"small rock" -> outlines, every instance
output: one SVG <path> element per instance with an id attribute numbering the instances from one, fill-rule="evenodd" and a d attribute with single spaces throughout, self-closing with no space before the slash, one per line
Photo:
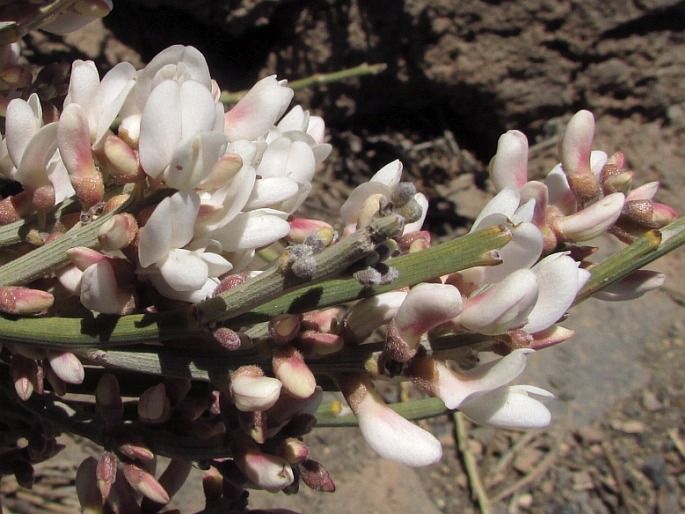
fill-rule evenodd
<path id="1" fill-rule="evenodd" d="M 663 406 L 656 395 L 652 391 L 648 390 L 643 390 L 642 401 L 644 407 L 647 411 L 654 412 L 662 409 Z"/>
<path id="2" fill-rule="evenodd" d="M 525 494 L 520 495 L 517 500 L 517 505 L 519 508 L 526 509 L 530 509 L 530 508 L 533 504 L 533 495 L 529 493 L 525 493 Z"/>
<path id="3" fill-rule="evenodd" d="M 521 450 L 514 459 L 512 465 L 518 471 L 523 474 L 527 474 L 531 472 L 544 455 L 543 452 L 534 448 L 529 447 Z"/>
<path id="4" fill-rule="evenodd" d="M 619 420 L 613 420 L 609 423 L 614 430 L 628 434 L 636 434 L 643 433 L 646 429 L 646 425 L 642 421 L 636 420 L 629 420 L 625 421 Z"/>
<path id="5" fill-rule="evenodd" d="M 589 426 L 583 427 L 578 430 L 578 435 L 584 444 L 590 444 L 599 443 L 603 441 L 605 434 L 601 427 L 595 425 L 593 426 Z"/>

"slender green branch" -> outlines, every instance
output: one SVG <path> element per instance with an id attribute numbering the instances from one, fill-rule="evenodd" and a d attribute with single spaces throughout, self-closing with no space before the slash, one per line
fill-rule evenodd
<path id="1" fill-rule="evenodd" d="M 308 77 L 290 82 L 288 83 L 289 87 L 295 90 L 299 90 L 315 86 L 328 84 L 366 75 L 374 75 L 380 73 L 386 69 L 387 65 L 384 63 L 373 64 L 363 63 L 354 67 L 326 74 L 318 73 Z M 227 91 L 221 92 L 220 101 L 226 105 L 233 105 L 246 95 L 249 90 L 246 90 L 232 93 Z"/>
<path id="2" fill-rule="evenodd" d="M 228 325 L 236 327 L 269 320 L 273 316 L 285 313 L 300 313 L 315 309 L 320 309 L 371 296 L 388 291 L 430 280 L 437 277 L 480 265 L 493 265 L 497 262 L 490 253 L 506 244 L 511 238 L 511 232 L 502 226 L 496 226 L 437 245 L 425 250 L 391 259 L 385 262 L 399 271 L 399 278 L 387 285 L 370 287 L 362 285 L 355 278 L 344 278 L 331 280 L 321 284 L 308 285 L 291 293 L 280 296 L 277 300 L 267 303 L 229 321 Z"/>
<path id="3" fill-rule="evenodd" d="M 315 265 L 310 276 L 302 278 L 296 276 L 280 261 L 252 280 L 196 305 L 199 320 L 202 325 L 235 317 L 268 301 L 278 299 L 286 292 L 305 283 L 316 283 L 340 274 L 350 266 L 371 253 L 382 242 L 400 233 L 405 222 L 401 216 L 393 214 L 379 219 L 336 244 L 324 250 L 315 256 Z"/>
<path id="4" fill-rule="evenodd" d="M 67 250 L 79 246 L 94 247 L 98 246 L 98 230 L 109 218 L 128 207 L 134 195 L 130 195 L 128 201 L 124 203 L 115 210 L 100 216 L 94 221 L 75 226 L 61 237 L 5 264 L 0 267 L 0 286 L 17 285 L 25 284 L 46 274 L 68 263 Z"/>
<path id="5" fill-rule="evenodd" d="M 651 230 L 624 249 L 612 255 L 589 269 L 592 273 L 592 277 L 577 296 L 576 303 L 583 301 L 595 293 L 679 247 L 685 244 L 685 218 L 681 218 L 659 230 Z"/>
<path id="6" fill-rule="evenodd" d="M 73 4 L 77 0 L 56 0 L 46 5 L 41 7 L 26 21 L 6 21 L 0 22 L 0 45 L 4 45 L 16 42 L 30 31 L 38 28 L 46 23 Z"/>

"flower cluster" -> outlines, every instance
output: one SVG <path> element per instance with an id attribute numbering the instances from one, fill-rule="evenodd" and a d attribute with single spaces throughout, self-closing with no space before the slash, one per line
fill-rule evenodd
<path id="1" fill-rule="evenodd" d="M 496 194 L 478 216 L 465 240 L 479 251 L 469 257 L 443 255 L 422 227 L 430 202 L 402 177 L 402 163 L 393 161 L 351 192 L 340 211 L 340 221 L 295 217 L 310 192 L 316 170 L 329 154 L 324 121 L 297 106 L 288 110 L 294 92 L 274 76 L 263 78 L 226 112 L 203 55 L 193 47 L 171 46 L 140 70 L 121 62 L 102 77 L 91 61 L 74 61 L 64 97 L 47 102 L 17 86 L 7 104 L 4 135 L 0 143 L 0 174 L 20 185 L 22 191 L 0 201 L 1 242 L 7 263 L 0 267 L 0 370 L 14 387 L 1 387 L 3 397 L 20 405 L 27 414 L 10 427 L 0 424 L 2 458 L 11 459 L 17 478 L 32 474 L 30 464 L 53 456 L 61 448 L 55 441 L 56 430 L 74 431 L 105 446 L 102 455 L 82 462 L 75 480 L 83 509 L 157 512 L 180 487 L 195 461 L 205 468 L 206 512 L 246 512 L 245 487 L 295 493 L 301 483 L 322 492 L 336 489 L 324 466 L 312 459 L 302 437 L 316 425 L 324 388 L 342 392 L 368 444 L 381 456 L 411 466 L 430 466 L 442 457 L 440 441 L 389 406 L 375 386 L 377 380 L 405 380 L 478 423 L 504 428 L 537 428 L 549 425 L 551 392 L 529 385 L 511 385 L 535 351 L 567 340 L 574 333 L 558 325 L 593 278 L 593 238 L 609 232 L 628 244 L 676 220 L 675 210 L 653 200 L 658 183 L 635 187 L 623 155 L 593 151 L 594 117 L 586 110 L 573 115 L 559 144 L 560 163 L 541 181 L 528 179 L 528 142 L 522 133 L 512 130 L 501 137 L 489 171 Z M 642 270 L 627 274 L 596 295 L 609 300 L 631 299 L 664 283 L 663 275 Z M 16 65 L 18 47 L 8 45 L 0 59 L 6 70 Z M 155 477 L 156 455 L 172 457 L 166 471 Z M 86 375 L 98 378 L 94 395 L 84 390 Z M 18 453 L 21 429 L 33 434 Z M 90 403 L 71 393 L 91 394 Z"/>

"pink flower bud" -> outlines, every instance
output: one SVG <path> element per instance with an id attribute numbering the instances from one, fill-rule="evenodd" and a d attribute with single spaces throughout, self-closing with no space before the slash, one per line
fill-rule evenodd
<path id="1" fill-rule="evenodd" d="M 106 500 L 109 496 L 112 486 L 116 480 L 117 468 L 118 461 L 116 457 L 112 452 L 104 451 L 101 455 L 98 461 L 96 470 L 97 486 L 103 499 Z"/>
<path id="2" fill-rule="evenodd" d="M 60 154 L 69 174 L 72 185 L 78 197 L 86 208 L 93 206 L 102 201 L 104 194 L 104 185 L 102 176 L 95 166 L 90 141 L 90 132 L 86 116 L 80 104 L 72 103 L 65 107 L 60 118 L 57 134 Z"/>
<path id="3" fill-rule="evenodd" d="M 560 153 L 562 166 L 568 178 L 569 185 L 576 195 L 581 204 L 590 200 L 597 194 L 599 187 L 598 181 L 591 168 L 590 159 L 594 137 L 595 122 L 592 113 L 586 110 L 581 110 L 572 117 L 568 124 L 560 142 Z"/>
<path id="4" fill-rule="evenodd" d="M 21 315 L 32 314 L 38 314 L 46 311 L 53 305 L 54 299 L 53 295 L 45 291 L 16 286 L 4 286 L 0 288 L 0 311 L 9 314 Z"/>
<path id="5" fill-rule="evenodd" d="M 302 440 L 292 437 L 291 437 L 283 440 L 279 445 L 278 450 L 278 454 L 284 458 L 289 464 L 293 465 L 301 462 L 308 456 L 309 452 L 308 448 Z"/>
<path id="6" fill-rule="evenodd" d="M 103 146 L 97 153 L 99 160 L 103 163 L 106 170 L 112 176 L 120 183 L 134 183 L 143 179 L 145 175 L 140 164 L 138 155 L 135 151 L 129 144 L 119 137 L 113 134 L 108 134 L 105 139 Z"/>
<path id="7" fill-rule="evenodd" d="M 138 229 L 138 225 L 133 215 L 129 213 L 120 213 L 113 216 L 104 223 L 100 228 L 98 232 L 98 240 L 103 250 L 108 251 L 113 251 L 122 249 L 128 247 L 135 239 Z"/>
<path id="8" fill-rule="evenodd" d="M 307 238 L 314 234 L 315 234 L 326 241 L 331 241 L 332 242 L 335 232 L 334 228 L 327 222 L 315 219 L 298 218 L 290 219 L 290 232 L 286 239 L 293 243 L 303 243 Z"/>
<path id="9" fill-rule="evenodd" d="M 85 376 L 85 372 L 82 364 L 78 357 L 70 352 L 66 352 L 52 350 L 48 352 L 48 359 L 50 366 L 57 376 L 67 384 L 81 384 Z"/>
<path id="10" fill-rule="evenodd" d="M 565 217 L 555 218 L 552 222 L 553 228 L 560 240 L 565 241 L 580 242 L 589 240 L 607 231 L 618 219 L 624 206 L 625 196 L 621 193 L 612 193 L 574 214 Z"/>
<path id="11" fill-rule="evenodd" d="M 167 504 L 170 500 L 169 495 L 159 482 L 155 479 L 153 475 L 136 464 L 130 463 L 126 463 L 122 465 L 125 479 L 131 486 L 135 490 L 156 503 Z"/>
<path id="12" fill-rule="evenodd" d="M 232 446 L 232 451 L 235 463 L 244 475 L 252 482 L 256 485 L 270 492 L 276 492 L 281 490 L 290 485 L 294 480 L 294 475 L 292 469 L 285 459 L 279 456 L 263 453 L 258 446 L 251 439 L 245 438 L 238 438 Z"/>
<path id="13" fill-rule="evenodd" d="M 165 470 L 158 479 L 159 484 L 168 497 L 173 497 L 180 489 L 186 481 L 192 469 L 192 461 L 176 459 L 171 459 Z M 142 506 L 144 512 L 158 509 L 146 509 L 149 502 L 156 503 L 161 503 L 144 497 Z"/>
<path id="14" fill-rule="evenodd" d="M 530 349 L 538 350 L 546 348 L 566 341 L 575 335 L 575 331 L 567 329 L 558 325 L 552 325 L 551 327 L 533 334 L 533 341 L 530 345 Z"/>
<path id="15" fill-rule="evenodd" d="M 407 296 L 407 292 L 401 291 L 393 291 L 379 294 L 360 301 L 352 307 L 344 319 L 343 324 L 343 335 L 347 343 L 354 344 L 359 344 L 369 337 L 377 328 L 391 321 Z"/>
<path id="16" fill-rule="evenodd" d="M 308 312 L 302 315 L 300 323 L 302 329 L 311 330 L 315 330 L 321 332 L 333 332 L 337 323 L 337 319 L 340 312 L 340 308 L 334 307 L 329 309 L 317 310 Z"/>
<path id="17" fill-rule="evenodd" d="M 10 366 L 12 378 L 17 395 L 21 400 L 25 401 L 29 399 L 37 387 L 38 377 L 38 367 L 36 361 L 15 353 L 12 357 Z"/>
<path id="18" fill-rule="evenodd" d="M 335 492 L 336 488 L 334 483 L 330 476 L 329 472 L 319 463 L 310 459 L 306 459 L 299 463 L 297 470 L 300 472 L 300 477 L 308 486 L 314 490 L 322 492 Z"/>
<path id="19" fill-rule="evenodd" d="M 277 344 L 284 344 L 293 340 L 298 334 L 300 330 L 300 317 L 292 314 L 283 314 L 270 319 L 269 324 L 269 334 L 274 342 Z"/>
<path id="20" fill-rule="evenodd" d="M 282 385 L 278 379 L 265 376 L 262 370 L 256 366 L 242 366 L 235 371 L 231 377 L 230 382 L 230 394 L 239 411 L 259 411 L 266 410 L 275 404 L 279 397 Z"/>
<path id="21" fill-rule="evenodd" d="M 138 415 L 141 421 L 149 423 L 162 423 L 168 420 L 170 415 L 170 406 L 168 398 L 166 396 L 166 390 L 164 384 L 160 383 L 147 389 L 142 393 L 138 402 Z"/>
<path id="22" fill-rule="evenodd" d="M 303 359 L 302 354 L 290 345 L 286 345 L 276 349 L 273 356 L 272 365 L 276 378 L 281 381 L 284 391 L 296 398 L 308 398 L 313 394 L 316 387 L 316 380 L 313 374 Z"/>
<path id="23" fill-rule="evenodd" d="M 344 341 L 342 337 L 336 334 L 324 333 L 312 330 L 308 330 L 301 333 L 295 342 L 296 346 L 308 356 L 322 356 L 334 353 L 342 349 L 344 345 Z"/>
<path id="24" fill-rule="evenodd" d="M 498 143 L 497 152 L 490 164 L 490 176 L 496 191 L 500 191 L 506 187 L 512 187 L 516 189 L 522 188 L 526 183 L 528 179 L 528 143 L 527 138 L 522 132 L 515 130 L 511 130 L 500 136 Z"/>

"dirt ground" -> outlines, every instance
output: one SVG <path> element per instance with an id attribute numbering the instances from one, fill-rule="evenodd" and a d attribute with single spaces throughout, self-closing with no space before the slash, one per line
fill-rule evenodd
<path id="1" fill-rule="evenodd" d="M 116 0 L 113 14 L 83 34 L 59 38 L 43 35 L 31 36 L 27 50 L 35 63 L 77 57 L 95 59 L 104 69 L 122 58 L 141 65 L 170 43 L 192 44 L 204 52 L 221 87 L 239 91 L 269 73 L 293 79 L 367 63 L 385 63 L 388 69 L 381 74 L 297 92 L 295 100 L 326 120 L 334 152 L 320 176 L 308 207 L 313 214 L 338 208 L 349 190 L 391 159 L 401 158 L 408 173 L 432 199 L 427 227 L 440 238 L 464 232 L 488 198 L 487 165 L 501 133 L 514 127 L 527 133 L 531 144 L 532 174 L 541 175 L 555 163 L 554 151 L 562 125 L 578 108 L 592 109 L 598 121 L 596 148 L 624 152 L 640 183 L 661 180 L 660 200 L 683 212 L 685 164 L 685 4 L 682 0 L 602 1 L 525 0 L 514 2 L 467 0 L 409 0 L 390 2 L 378 0 L 226 0 Z M 443 443 L 446 458 L 431 468 L 413 471 L 376 458 L 353 429 L 319 429 L 307 438 L 313 453 L 329 469 L 338 489 L 333 495 L 302 490 L 295 496 L 252 494 L 252 508 L 282 506 L 306 513 L 477 513 L 488 498 L 492 513 L 685 513 L 685 322 L 684 318 L 685 254 L 682 250 L 652 267 L 669 273 L 666 287 L 636 302 L 612 304 L 591 300 L 578 307 L 564 326 L 578 331 L 574 340 L 531 357 L 525 381 L 555 392 L 555 423 L 546 431 L 521 433 L 457 424 L 451 416 L 426 422 Z M 60 491 L 52 503 L 69 511 L 71 488 L 60 478 L 73 463 L 65 458 L 44 468 L 44 491 Z M 187 513 L 202 508 L 197 481 L 174 501 Z M 31 500 L 11 502 L 22 495 L 3 481 L 7 512 L 30 512 Z"/>

